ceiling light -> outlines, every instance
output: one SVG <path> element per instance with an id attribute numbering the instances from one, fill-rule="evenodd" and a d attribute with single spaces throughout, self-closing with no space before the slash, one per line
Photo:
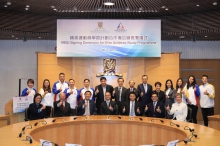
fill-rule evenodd
<path id="1" fill-rule="evenodd" d="M 165 10 L 169 10 L 167 7 Z"/>
<path id="2" fill-rule="evenodd" d="M 4 5 L 4 7 L 7 7 L 7 5 Z"/>
<path id="3" fill-rule="evenodd" d="M 57 9 L 56 8 L 52 9 L 56 11 Z"/>
<path id="4" fill-rule="evenodd" d="M 209 36 L 204 36 L 207 37 Z"/>
<path id="5" fill-rule="evenodd" d="M 73 8 L 76 12 L 77 8 L 75 5 Z"/>
<path id="6" fill-rule="evenodd" d="M 125 9 L 128 11 L 130 10 L 128 6 L 127 5 Z"/>
<path id="7" fill-rule="evenodd" d="M 7 2 L 7 5 L 11 5 L 11 2 Z"/>
<path id="8" fill-rule="evenodd" d="M 181 36 L 178 38 L 182 39 L 186 37 L 185 36 Z"/>
<path id="9" fill-rule="evenodd" d="M 217 5 L 217 2 L 213 2 L 213 5 Z"/>
<path id="10" fill-rule="evenodd" d="M 29 6 L 30 5 L 26 5 L 27 9 Z"/>
<path id="11" fill-rule="evenodd" d="M 109 6 L 115 5 L 114 4 L 114 2 L 110 0 L 105 0 L 103 4 Z"/>
<path id="12" fill-rule="evenodd" d="M 198 4 L 195 6 L 199 7 L 201 5 Z"/>
<path id="13" fill-rule="evenodd" d="M 40 39 L 41 39 L 41 37 L 37 37 Z"/>
<path id="14" fill-rule="evenodd" d="M 28 6 L 27 8 L 26 6 L 25 10 L 29 10 Z"/>
<path id="15" fill-rule="evenodd" d="M 83 12 L 85 11 L 80 11 Z"/>
<path id="16" fill-rule="evenodd" d="M 101 11 L 102 8 L 100 7 L 96 10 Z"/>
<path id="17" fill-rule="evenodd" d="M 140 10 L 137 12 L 142 12 Z"/>
<path id="18" fill-rule="evenodd" d="M 160 7 L 164 9 L 167 7 L 165 6 Z"/>
<path id="19" fill-rule="evenodd" d="M 141 12 L 143 8 L 141 7 L 139 9 Z"/>
<path id="20" fill-rule="evenodd" d="M 54 8 L 56 7 L 52 5 L 51 8 L 55 9 Z"/>
<path id="21" fill-rule="evenodd" d="M 14 35 L 11 36 L 14 37 Z"/>
<path id="22" fill-rule="evenodd" d="M 17 37 L 16 39 L 18 39 Z"/>

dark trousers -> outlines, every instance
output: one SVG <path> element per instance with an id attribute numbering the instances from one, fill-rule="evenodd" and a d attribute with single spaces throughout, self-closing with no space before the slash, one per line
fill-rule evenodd
<path id="1" fill-rule="evenodd" d="M 201 108 L 202 112 L 203 119 L 204 121 L 204 126 L 208 126 L 208 117 L 207 116 L 215 115 L 214 114 L 214 107 L 210 108 Z"/>
<path id="2" fill-rule="evenodd" d="M 47 118 L 50 117 L 51 111 L 51 106 L 46 106 L 45 113 Z"/>
<path id="3" fill-rule="evenodd" d="M 74 109 L 69 110 L 71 111 L 70 116 L 75 116 L 76 114 L 76 110 Z"/>
<path id="4" fill-rule="evenodd" d="M 192 109 L 192 123 L 193 123 L 197 124 L 197 116 L 198 106 L 188 104 L 186 105 Z"/>

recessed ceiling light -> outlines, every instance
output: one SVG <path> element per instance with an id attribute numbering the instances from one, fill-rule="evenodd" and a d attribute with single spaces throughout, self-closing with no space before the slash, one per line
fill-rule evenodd
<path id="1" fill-rule="evenodd" d="M 209 36 L 204 36 L 207 37 Z"/>
<path id="2" fill-rule="evenodd" d="M 83 12 L 85 11 L 80 11 Z"/>
<path id="3" fill-rule="evenodd" d="M 141 7 L 138 9 L 141 11 L 144 9 Z"/>
<path id="4" fill-rule="evenodd" d="M 11 5 L 11 2 L 7 2 L 7 5 Z"/>
<path id="5" fill-rule="evenodd" d="M 7 7 L 7 5 L 4 5 L 4 7 Z"/>
<path id="6" fill-rule="evenodd" d="M 16 39 L 18 39 L 17 37 Z"/>
<path id="7" fill-rule="evenodd" d="M 27 8 L 26 6 L 25 10 L 29 10 L 28 6 Z"/>
<path id="8" fill-rule="evenodd" d="M 186 37 L 185 36 L 181 36 L 178 38 L 182 39 Z"/>
<path id="9" fill-rule="evenodd" d="M 41 39 L 41 37 L 37 37 L 40 39 Z"/>
<path id="10" fill-rule="evenodd" d="M 52 9 L 56 11 L 57 9 L 56 8 Z"/>
<path id="11" fill-rule="evenodd" d="M 14 37 L 14 35 L 11 36 Z"/>
<path id="12" fill-rule="evenodd" d="M 217 2 L 213 2 L 213 5 L 217 5 Z"/>
<path id="13" fill-rule="evenodd" d="M 55 8 L 56 7 L 52 5 L 51 8 Z"/>
<path id="14" fill-rule="evenodd" d="M 167 7 L 165 10 L 169 10 Z"/>
<path id="15" fill-rule="evenodd" d="M 195 6 L 199 7 L 201 5 L 198 4 Z"/>
<path id="16" fill-rule="evenodd" d="M 110 1 L 111 0 L 106 0 L 106 2 L 105 0 L 103 4 L 106 5 L 110 6 L 114 5 L 114 2 Z"/>
<path id="17" fill-rule="evenodd" d="M 165 6 L 160 7 L 164 9 L 167 7 Z"/>
<path id="18" fill-rule="evenodd" d="M 77 8 L 75 5 L 73 8 L 76 12 Z"/>
<path id="19" fill-rule="evenodd" d="M 26 5 L 27 9 L 29 6 L 30 5 Z"/>
<path id="20" fill-rule="evenodd" d="M 140 10 L 137 12 L 142 12 Z"/>
<path id="21" fill-rule="evenodd" d="M 127 5 L 125 9 L 128 11 L 130 10 L 128 6 Z"/>

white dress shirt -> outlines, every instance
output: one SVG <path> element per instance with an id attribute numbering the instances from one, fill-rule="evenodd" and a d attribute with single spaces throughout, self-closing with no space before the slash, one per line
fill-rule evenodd
<path id="1" fill-rule="evenodd" d="M 172 88 L 168 88 L 165 93 L 167 96 L 168 96 L 171 89 Z"/>
<path id="2" fill-rule="evenodd" d="M 136 116 L 135 113 L 135 101 L 130 101 L 130 108 L 129 115 L 133 114 L 132 113 L 132 111 L 134 115 L 132 116 Z M 133 112 L 132 109 L 132 102 L 133 104 Z"/>
<path id="3" fill-rule="evenodd" d="M 173 115 L 173 119 L 176 118 L 176 120 L 181 121 L 186 121 L 187 114 L 188 112 L 188 108 L 186 104 L 182 102 L 181 103 L 177 104 L 179 103 L 173 103 L 172 106 L 171 110 L 167 113 L 170 115 Z"/>
<path id="4" fill-rule="evenodd" d="M 148 88 L 147 84 L 143 84 L 145 92 L 145 95 L 147 93 L 148 89 Z"/>

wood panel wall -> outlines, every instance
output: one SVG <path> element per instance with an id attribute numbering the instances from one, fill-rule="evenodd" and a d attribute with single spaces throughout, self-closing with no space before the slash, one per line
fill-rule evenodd
<path id="1" fill-rule="evenodd" d="M 190 75 L 194 75 L 196 79 L 197 84 L 200 85 L 202 84 L 201 79 L 203 74 L 204 75 L 205 74 L 209 76 L 209 83 L 213 84 L 215 88 L 216 94 L 215 102 L 215 106 L 214 111 L 215 109 L 215 114 L 219 114 L 220 112 L 220 106 L 218 106 L 220 102 L 219 94 L 220 84 L 219 85 L 220 77 L 219 75 L 220 71 L 220 60 L 218 59 L 198 59 L 194 60 L 190 59 L 181 59 L 180 64 L 180 72 L 181 76 L 184 80 L 185 84 L 186 83 L 189 76 Z M 199 108 L 197 118 L 199 119 L 197 120 L 202 120 L 201 108 Z"/>
<path id="2" fill-rule="evenodd" d="M 38 89 L 42 88 L 42 83 L 45 78 L 47 78 L 51 81 L 51 85 L 58 80 L 58 74 L 63 71 L 66 75 L 66 81 L 72 77 L 75 81 L 75 86 L 79 89 L 83 87 L 83 81 L 86 77 L 91 80 L 91 87 L 95 87 L 96 85 L 100 84 L 99 77 L 95 77 L 97 73 L 103 72 L 103 58 L 57 58 L 55 54 L 41 53 L 37 53 L 38 59 Z M 116 58 L 116 72 L 122 73 L 125 80 L 124 86 L 128 88 L 128 81 L 132 79 L 136 81 L 136 86 L 141 83 L 141 76 L 146 73 L 149 77 L 148 82 L 153 85 L 156 81 L 160 81 L 163 85 L 163 89 L 165 81 L 169 78 L 175 81 L 179 76 L 179 58 L 180 58 L 179 54 L 175 54 L 162 54 L 161 58 Z M 117 87 L 117 78 L 119 77 L 113 76 L 107 76 L 107 83 L 113 85 L 113 87 Z"/>

